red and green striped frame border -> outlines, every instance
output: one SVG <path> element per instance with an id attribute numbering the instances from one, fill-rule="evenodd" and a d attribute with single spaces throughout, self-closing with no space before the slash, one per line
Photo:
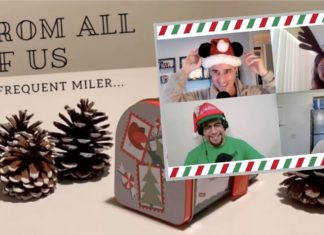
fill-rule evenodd
<path id="1" fill-rule="evenodd" d="M 223 34 L 241 32 L 273 29 L 277 28 L 296 27 L 324 24 L 324 12 L 318 12 L 304 13 L 296 13 L 273 16 L 259 16 L 243 17 L 235 19 L 212 20 L 192 23 L 180 23 L 157 25 L 156 28 L 156 35 L 157 40 L 171 39 L 188 37 L 203 36 L 219 34 Z"/>
<path id="2" fill-rule="evenodd" d="M 168 167 L 168 180 L 183 179 L 206 177 L 225 176 L 251 174 L 272 172 L 281 171 L 303 170 L 308 169 L 313 169 L 324 168 L 324 153 L 320 154 L 313 154 L 293 156 L 287 156 L 250 160 L 236 161 L 220 163 L 204 164 L 196 165 L 182 166 Z"/>

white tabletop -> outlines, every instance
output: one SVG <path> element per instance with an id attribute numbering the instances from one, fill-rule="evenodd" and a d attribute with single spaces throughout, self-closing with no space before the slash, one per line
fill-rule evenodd
<path id="1" fill-rule="evenodd" d="M 4 195 L 0 195 L 0 216 L 1 234 L 17 235 L 22 234 L 42 235 L 75 234 L 86 234 L 105 235 L 114 232 L 111 234 L 145 234 L 154 232 L 155 235 L 162 234 L 178 234 L 182 233 L 195 234 L 205 234 L 214 231 L 219 235 L 224 234 L 308 234 L 312 233 L 319 234 L 323 231 L 323 218 L 324 209 L 302 206 L 282 197 L 279 188 L 279 184 L 284 178 L 281 173 L 272 174 L 268 173 L 259 175 L 257 182 L 250 186 L 248 194 L 234 201 L 228 197 L 214 204 L 194 217 L 193 221 L 186 226 L 176 227 L 159 221 L 122 207 L 115 201 L 113 188 L 114 176 L 112 173 L 98 181 L 83 183 L 59 184 L 54 194 L 40 200 L 32 202 L 14 202 Z"/>

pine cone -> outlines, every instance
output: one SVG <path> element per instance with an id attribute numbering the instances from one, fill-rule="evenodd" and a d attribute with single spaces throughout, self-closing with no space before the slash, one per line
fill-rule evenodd
<path id="1" fill-rule="evenodd" d="M 0 124 L 0 128 L 4 129 L 0 131 L 0 158 L 6 150 L 6 147 L 11 145 L 17 132 L 21 132 L 23 131 L 31 134 L 34 133 L 41 123 L 41 121 L 38 121 L 31 125 L 28 125 L 30 120 L 33 116 L 33 114 L 27 115 L 27 110 L 23 110 L 25 111 L 19 111 L 19 116 L 15 115 L 12 115 L 12 117 L 6 117 L 6 118 L 9 122 L 4 124 Z"/>
<path id="2" fill-rule="evenodd" d="M 295 172 L 288 172 L 283 174 L 290 177 L 286 179 L 280 184 L 287 187 L 287 192 L 290 197 L 303 203 L 304 204 L 320 205 L 324 205 L 324 169 L 317 170 L 311 170 Z"/>
<path id="3" fill-rule="evenodd" d="M 94 102 L 91 102 L 87 99 L 81 99 L 79 104 L 76 106 L 81 110 L 78 112 L 68 106 L 64 106 L 70 118 L 70 120 L 59 112 L 59 116 L 65 123 L 54 122 L 54 125 L 64 133 L 60 133 L 54 132 L 50 134 L 56 139 L 56 147 L 59 149 L 55 155 L 55 163 L 58 169 L 58 173 L 60 178 L 72 177 L 78 179 L 83 179 L 96 177 L 102 175 L 107 170 L 109 170 L 110 164 L 109 162 L 110 156 L 102 152 L 113 145 L 111 142 L 112 138 L 108 135 L 112 134 L 104 129 L 110 126 L 109 124 L 102 125 L 100 124 L 108 119 L 105 113 L 93 109 Z"/>
<path id="4" fill-rule="evenodd" d="M 45 196 L 54 191 L 57 179 L 56 174 L 56 170 L 52 156 L 54 144 L 50 141 L 48 133 L 40 128 L 37 128 L 32 134 L 25 131 L 17 132 L 14 137 L 14 140 L 9 143 L 3 156 L 0 161 L 0 180 L 5 183 L 5 186 L 3 192 L 22 200 L 27 200 L 40 197 Z"/>

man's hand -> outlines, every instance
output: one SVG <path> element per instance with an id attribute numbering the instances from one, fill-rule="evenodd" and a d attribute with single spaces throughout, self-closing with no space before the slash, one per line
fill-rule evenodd
<path id="1" fill-rule="evenodd" d="M 268 72 L 268 71 L 265 67 L 262 59 L 256 55 L 252 52 L 249 52 L 244 54 L 244 62 L 252 71 L 261 76 L 265 76 Z"/>
<path id="2" fill-rule="evenodd" d="M 192 50 L 183 61 L 182 67 L 182 71 L 187 74 L 189 75 L 191 72 L 201 67 L 202 62 L 202 58 L 199 56 L 198 51 L 199 50 Z"/>

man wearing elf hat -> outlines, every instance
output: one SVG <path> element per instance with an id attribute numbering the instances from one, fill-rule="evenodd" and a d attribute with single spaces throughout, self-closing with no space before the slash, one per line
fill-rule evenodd
<path id="1" fill-rule="evenodd" d="M 260 153 L 245 141 L 235 138 L 227 136 L 225 132 L 229 126 L 224 113 L 214 105 L 209 103 L 202 103 L 193 114 L 194 126 L 194 131 L 199 133 L 203 138 L 203 142 L 188 153 L 185 163 L 185 165 L 204 164 L 208 163 L 223 162 L 234 160 L 242 160 L 263 158 L 262 154 Z"/>
<path id="2" fill-rule="evenodd" d="M 252 71 L 261 76 L 262 80 L 262 85 L 244 85 L 236 77 L 238 71 L 238 67 L 242 64 L 240 57 L 243 53 L 243 48 L 241 44 L 237 42 L 232 42 L 232 44 L 228 38 L 219 38 L 211 40 L 211 43 L 204 43 L 200 45 L 199 49 L 190 52 L 184 61 L 181 72 L 173 74 L 161 93 L 161 102 L 175 102 L 221 98 L 275 93 L 275 81 L 273 73 L 265 68 L 262 60 L 253 53 L 245 53 L 243 57 L 245 63 Z M 191 92 L 184 93 L 188 77 L 191 72 L 201 67 L 202 66 L 208 70 L 211 77 L 211 86 L 208 88 Z"/>

